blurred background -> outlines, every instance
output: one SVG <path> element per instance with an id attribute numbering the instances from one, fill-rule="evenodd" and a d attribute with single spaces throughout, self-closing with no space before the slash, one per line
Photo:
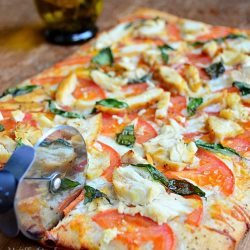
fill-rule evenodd
<path id="1" fill-rule="evenodd" d="M 0 91 L 14 85 L 28 77 L 30 77 L 67 56 L 77 49 L 79 46 L 58 46 L 47 43 L 41 31 L 43 23 L 39 16 L 32 0 L 0 0 Z M 250 29 L 250 0 L 104 0 L 104 6 L 103 11 L 97 23 L 100 32 L 116 24 L 116 20 L 134 11 L 140 7 L 147 7 L 154 8 L 174 14 L 183 17 L 201 21 L 216 25 L 223 25 Z M 29 241 L 21 236 L 13 240 L 5 238 L 0 233 L 0 249 L 44 249 L 36 244 Z M 249 249 L 249 245 L 245 244 L 245 249 Z"/>

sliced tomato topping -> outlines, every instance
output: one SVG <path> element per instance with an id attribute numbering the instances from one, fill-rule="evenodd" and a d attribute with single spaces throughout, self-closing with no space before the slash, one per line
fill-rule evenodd
<path id="1" fill-rule="evenodd" d="M 195 65 L 198 64 L 211 64 L 212 62 L 211 56 L 210 58 L 208 55 L 201 53 L 203 54 L 187 54 L 187 57 L 190 63 Z"/>
<path id="2" fill-rule="evenodd" d="M 31 83 L 34 85 L 40 85 L 49 84 L 51 85 L 56 84 L 61 82 L 66 78 L 63 76 L 58 76 L 56 77 L 49 77 L 37 78 L 31 79 Z"/>
<path id="3" fill-rule="evenodd" d="M 104 113 L 102 115 L 102 129 L 101 134 L 109 136 L 113 136 L 120 132 L 123 128 L 126 125 L 123 122 L 121 123 L 118 122 L 118 119 L 114 118 L 114 116 L 112 114 Z M 116 117 L 120 117 L 124 122 L 124 115 L 116 115 Z"/>
<path id="4" fill-rule="evenodd" d="M 179 28 L 176 23 L 169 23 L 167 26 L 167 33 L 169 37 L 170 40 L 175 41 L 180 40 L 181 38 L 181 33 Z"/>
<path id="5" fill-rule="evenodd" d="M 235 180 L 232 172 L 227 166 L 227 165 L 218 158 L 212 153 L 205 150 L 199 149 L 197 155 L 200 160 L 200 167 L 196 170 L 186 170 L 178 172 L 172 171 L 165 172 L 166 176 L 170 178 L 186 178 L 191 180 L 195 182 L 199 186 L 201 186 L 209 188 L 217 186 L 223 194 L 227 196 L 231 194 L 234 190 Z"/>
<path id="6" fill-rule="evenodd" d="M 121 164 L 121 158 L 119 154 L 111 147 L 101 142 L 97 142 L 102 146 L 103 151 L 108 152 L 110 156 L 110 166 L 106 169 L 102 175 L 104 177 L 110 182 L 112 181 L 113 172 L 115 168 L 120 166 Z"/>
<path id="7" fill-rule="evenodd" d="M 227 147 L 229 147 L 235 149 L 237 152 L 242 153 L 250 152 L 250 131 L 245 131 L 243 134 L 239 135 L 234 138 L 228 138 L 223 141 L 223 145 Z"/>
<path id="8" fill-rule="evenodd" d="M 16 124 L 16 122 L 12 119 L 5 119 L 1 121 L 0 120 L 0 124 L 4 126 L 5 130 L 11 130 L 15 128 Z"/>
<path id="9" fill-rule="evenodd" d="M 92 57 L 90 56 L 79 56 L 77 57 L 73 57 L 66 59 L 61 62 L 58 63 L 54 66 L 57 68 L 67 66 L 71 66 L 81 64 L 79 65 L 84 64 L 89 63 Z"/>
<path id="10" fill-rule="evenodd" d="M 172 105 L 169 107 L 168 112 L 168 116 L 171 118 L 177 116 L 183 116 L 182 113 L 183 110 L 187 108 L 187 104 L 186 99 L 184 96 L 175 96 L 170 98 L 170 101 Z"/>
<path id="11" fill-rule="evenodd" d="M 78 78 L 79 83 L 75 89 L 73 93 L 73 96 L 77 99 L 87 100 L 90 101 L 90 100 L 103 99 L 105 98 L 105 92 L 97 85 L 91 80 L 89 79 Z"/>
<path id="12" fill-rule="evenodd" d="M 210 28 L 210 32 L 207 34 L 202 35 L 197 37 L 196 40 L 199 41 L 207 41 L 212 39 L 219 38 L 223 37 L 229 34 L 230 34 L 231 29 L 227 27 L 219 26 L 214 26 Z"/>
<path id="13" fill-rule="evenodd" d="M 116 227 L 122 233 L 118 234 L 117 239 L 128 245 L 128 249 L 137 249 L 148 242 L 153 242 L 153 249 L 158 250 L 171 250 L 175 248 L 175 237 L 173 232 L 171 228 L 167 224 L 159 225 L 155 222 L 150 219 L 145 217 L 138 214 L 134 215 L 134 216 L 123 214 L 118 213 L 118 211 L 114 209 L 99 213 L 92 218 L 98 225 L 105 229 L 110 228 Z"/>
<path id="14" fill-rule="evenodd" d="M 37 126 L 37 122 L 36 121 L 32 119 L 32 114 L 28 113 L 26 113 L 24 118 L 23 121 L 25 123 L 29 123 L 31 126 L 36 127 Z"/>
<path id="15" fill-rule="evenodd" d="M 148 88 L 148 84 L 146 83 L 138 83 L 134 84 L 129 84 L 122 87 L 122 91 L 128 96 L 138 95 L 142 93 Z"/>
<path id="16" fill-rule="evenodd" d="M 203 214 L 203 205 L 201 197 L 200 197 L 197 195 L 190 195 L 192 196 L 187 196 L 184 198 L 191 199 L 195 199 L 197 202 L 197 208 L 196 208 L 186 217 L 185 222 L 186 223 L 190 225 L 192 225 L 198 227 L 200 224 L 202 220 Z"/>
<path id="17" fill-rule="evenodd" d="M 136 142 L 141 144 L 157 136 L 157 133 L 151 124 L 140 118 L 139 118 L 137 123 L 135 129 Z"/>

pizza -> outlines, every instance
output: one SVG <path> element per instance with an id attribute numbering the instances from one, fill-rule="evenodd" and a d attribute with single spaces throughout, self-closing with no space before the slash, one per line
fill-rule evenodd
<path id="1" fill-rule="evenodd" d="M 41 235 L 41 244 L 69 249 L 153 249 L 157 250 L 192 249 L 235 249 L 248 230 L 250 213 L 250 32 L 229 27 L 215 26 L 181 18 L 155 10 L 143 9 L 119 21 L 115 27 L 98 35 L 97 38 L 82 46 L 73 55 L 14 88 L 8 89 L 2 94 L 0 101 L 1 120 L 0 159 L 2 167 L 19 144 L 34 145 L 47 130 L 57 125 L 69 125 L 78 129 L 86 140 L 88 154 L 87 181 L 80 186 L 73 185 L 74 194 L 64 198 L 68 201 L 67 206 L 58 205 L 63 210 L 64 216 L 57 225 L 53 225 Z M 37 200 L 22 206 L 23 219 L 38 221 L 33 215 Z"/>

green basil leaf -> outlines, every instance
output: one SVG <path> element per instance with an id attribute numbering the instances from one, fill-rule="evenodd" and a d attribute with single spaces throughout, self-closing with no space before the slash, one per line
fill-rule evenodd
<path id="1" fill-rule="evenodd" d="M 206 73 L 213 79 L 217 78 L 225 72 L 225 68 L 222 62 L 219 62 L 212 64 L 206 68 L 205 69 Z"/>
<path id="2" fill-rule="evenodd" d="M 152 73 L 147 73 L 149 74 L 146 74 L 140 78 L 138 78 L 130 79 L 128 84 L 142 83 L 146 83 L 150 81 L 151 81 L 152 77 Z"/>
<path id="3" fill-rule="evenodd" d="M 197 98 L 189 97 L 189 99 L 187 107 L 188 114 L 191 116 L 195 114 L 197 109 L 203 102 L 203 98 Z"/>
<path id="4" fill-rule="evenodd" d="M 96 102 L 96 105 L 100 105 L 108 107 L 121 109 L 126 108 L 128 108 L 128 104 L 122 101 L 117 100 L 112 98 L 106 98 L 108 99 L 103 99 L 99 101 Z"/>
<path id="5" fill-rule="evenodd" d="M 201 190 L 198 186 L 196 186 L 189 182 L 185 180 L 170 179 L 168 185 L 168 189 L 169 189 L 173 192 L 179 195 L 185 196 L 186 195 L 197 195 L 201 197 L 205 197 L 206 196 L 205 192 Z"/>
<path id="6" fill-rule="evenodd" d="M 250 94 L 250 85 L 246 83 L 237 81 L 234 81 L 232 85 L 240 90 L 241 95 L 244 95 L 242 96 Z"/>
<path id="7" fill-rule="evenodd" d="M 61 138 L 59 138 L 55 140 L 50 140 L 46 139 L 40 143 L 40 145 L 38 146 L 43 147 L 47 147 L 53 144 L 58 144 L 62 145 L 66 147 L 72 147 L 72 145 L 67 141 Z"/>
<path id="8" fill-rule="evenodd" d="M 13 96 L 14 97 L 27 94 L 31 92 L 35 89 L 39 87 L 36 85 L 28 85 L 26 86 L 18 87 L 14 88 L 10 88 L 4 91 L 2 95 L 0 97 L 1 97 L 5 96 L 9 94 Z"/>
<path id="9" fill-rule="evenodd" d="M 85 191 L 85 195 L 84 204 L 86 204 L 93 201 L 94 199 L 99 198 L 105 198 L 111 205 L 111 202 L 107 195 L 104 193 L 88 185 L 85 185 L 84 187 Z"/>
<path id="10" fill-rule="evenodd" d="M 100 65 L 112 65 L 114 61 L 114 59 L 112 51 L 110 47 L 106 47 L 108 48 L 105 48 L 101 50 L 100 50 L 98 54 L 92 58 L 92 62 L 97 64 Z"/>
<path id="11" fill-rule="evenodd" d="M 61 181 L 61 185 L 59 190 L 62 191 L 75 188 L 76 187 L 80 185 L 82 185 L 77 181 L 73 181 L 67 178 L 63 178 Z"/>
<path id="12" fill-rule="evenodd" d="M 185 196 L 186 195 L 191 195 L 195 194 L 200 196 L 201 197 L 205 197 L 205 192 L 203 192 L 200 188 L 185 180 L 183 180 L 169 179 L 153 166 L 150 164 L 130 164 L 133 166 L 143 168 L 147 170 L 151 176 L 155 181 L 159 182 L 168 189 L 175 193 L 179 195 Z"/>
<path id="13" fill-rule="evenodd" d="M 246 35 L 240 34 L 230 34 L 228 35 L 223 37 L 212 39 L 210 39 L 206 41 L 197 41 L 191 44 L 194 46 L 200 46 L 205 44 L 211 41 L 214 41 L 220 43 L 224 42 L 224 41 L 232 39 L 233 41 L 233 39 L 237 39 L 241 38 L 246 39 L 247 37 Z"/>
<path id="14" fill-rule="evenodd" d="M 5 129 L 4 125 L 0 124 L 0 132 L 4 131 Z"/>
<path id="15" fill-rule="evenodd" d="M 134 125 L 129 125 L 125 127 L 122 132 L 116 135 L 116 142 L 121 145 L 124 145 L 128 147 L 132 147 L 134 145 L 136 138 L 135 139 L 134 129 Z"/>
<path id="16" fill-rule="evenodd" d="M 198 141 L 195 141 L 196 146 L 215 153 L 219 153 L 230 156 L 237 156 L 241 158 L 243 158 L 237 151 L 233 149 L 228 147 L 224 147 L 222 144 L 218 143 L 208 143 L 204 141 L 200 140 L 196 140 Z"/>
<path id="17" fill-rule="evenodd" d="M 157 47 L 160 49 L 162 58 L 164 63 L 165 63 L 167 64 L 169 60 L 169 55 L 167 53 L 168 50 L 173 50 L 171 51 L 175 50 L 170 46 L 166 44 L 165 45 L 159 46 Z"/>
<path id="18" fill-rule="evenodd" d="M 49 108 L 50 112 L 51 112 L 58 115 L 68 118 L 76 118 L 85 119 L 84 115 L 74 112 L 65 111 L 57 108 L 55 104 L 52 100 L 48 100 Z"/>
<path id="19" fill-rule="evenodd" d="M 16 138 L 16 142 L 17 142 L 16 148 L 20 147 L 21 146 L 25 144 L 22 142 L 22 138 Z"/>

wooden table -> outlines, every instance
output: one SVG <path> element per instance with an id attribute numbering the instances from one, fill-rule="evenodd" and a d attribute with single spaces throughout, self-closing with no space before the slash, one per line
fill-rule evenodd
<path id="1" fill-rule="evenodd" d="M 44 40 L 41 31 L 42 24 L 37 14 L 34 6 L 32 0 L 0 0 L 0 92 L 6 88 L 12 86 L 25 79 L 37 73 L 70 54 L 77 49 L 77 46 L 67 47 L 63 47 L 47 44 Z M 245 0 L 205 0 L 201 1 L 197 0 L 104 0 L 104 11 L 98 22 L 98 27 L 102 30 L 107 28 L 114 24 L 116 19 L 134 11 L 139 7 L 151 7 L 166 11 L 184 17 L 203 21 L 211 24 L 226 25 L 250 29 L 250 2 Z M 45 249 L 21 236 L 14 239 L 9 239 L 0 234 L 0 249 L 21 250 Z M 244 250 L 250 249 L 250 233 L 240 246 L 239 249 Z"/>

